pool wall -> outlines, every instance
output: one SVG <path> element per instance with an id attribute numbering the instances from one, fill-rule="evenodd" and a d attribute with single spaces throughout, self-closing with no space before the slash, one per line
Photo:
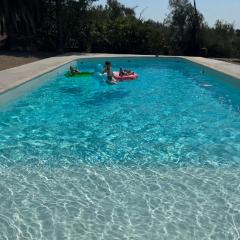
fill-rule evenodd
<path id="1" fill-rule="evenodd" d="M 214 69 L 209 66 L 203 65 L 201 64 L 188 59 L 188 58 L 181 59 L 186 62 L 191 65 L 191 66 L 196 68 L 200 68 L 202 72 L 202 74 L 207 75 L 210 77 L 218 78 L 219 82 L 220 81 L 226 82 L 237 87 L 240 87 L 240 82 L 238 78 L 236 77 L 231 76 L 231 75 L 224 72 L 219 71 Z M 233 65 L 235 66 L 236 65 L 232 64 Z M 237 68 L 238 66 L 236 64 Z"/>
<path id="2" fill-rule="evenodd" d="M 0 107 L 6 107 L 20 97 L 21 97 L 32 91 L 42 85 L 48 81 L 52 81 L 54 79 L 58 76 L 63 75 L 70 66 L 71 65 L 76 66 L 77 64 L 77 60 L 76 62 L 75 60 L 70 62 L 53 69 L 53 70 L 48 71 L 45 73 L 41 74 L 38 76 L 29 79 L 29 80 L 21 82 L 20 84 L 8 89 L 2 93 L 0 93 Z M 0 81 L 1 83 L 1 79 L 0 77 Z"/>

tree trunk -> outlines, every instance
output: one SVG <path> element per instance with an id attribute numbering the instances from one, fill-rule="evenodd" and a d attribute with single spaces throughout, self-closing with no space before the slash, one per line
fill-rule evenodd
<path id="1" fill-rule="evenodd" d="M 63 39 L 63 34 L 62 17 L 62 0 L 56 0 L 56 16 L 57 32 L 57 50 L 61 52 L 62 52 L 64 48 Z"/>
<path id="2" fill-rule="evenodd" d="M 193 44 L 194 42 L 193 47 L 194 55 L 198 55 L 199 53 L 199 36 L 198 38 L 199 30 L 199 21 L 197 9 L 196 5 L 196 1 L 194 0 L 194 16 L 193 31 Z"/>
<path id="3" fill-rule="evenodd" d="M 8 0 L 4 0 L 4 4 L 5 20 L 5 24 L 6 34 L 7 36 L 5 46 L 6 50 L 11 50 L 14 44 L 15 40 L 14 27 L 14 23 L 12 18 L 11 17 L 10 9 Z"/>

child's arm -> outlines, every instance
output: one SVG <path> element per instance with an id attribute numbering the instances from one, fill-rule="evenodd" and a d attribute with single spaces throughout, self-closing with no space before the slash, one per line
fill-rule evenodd
<path id="1" fill-rule="evenodd" d="M 107 67 L 104 67 L 104 68 L 102 72 L 103 74 L 107 72 Z"/>

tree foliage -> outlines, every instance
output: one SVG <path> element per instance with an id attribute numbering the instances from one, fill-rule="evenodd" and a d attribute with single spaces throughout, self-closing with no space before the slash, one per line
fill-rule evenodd
<path id="1" fill-rule="evenodd" d="M 127 53 L 152 54 L 193 55 L 199 55 L 202 48 L 207 48 L 210 56 L 221 57 L 240 57 L 240 30 L 235 30 L 233 25 L 222 21 L 217 21 L 214 27 L 209 27 L 205 21 L 203 16 L 189 0 L 169 0 L 170 11 L 163 23 L 156 22 L 151 20 L 146 20 L 136 16 L 134 9 L 127 7 L 116 0 L 107 0 L 106 6 L 98 5 L 96 0 L 0 0 L 0 34 L 6 36 L 5 44 L 5 48 L 12 49 L 16 48 L 21 49 L 32 49 L 54 51 L 59 50 L 89 52 L 104 52 Z"/>

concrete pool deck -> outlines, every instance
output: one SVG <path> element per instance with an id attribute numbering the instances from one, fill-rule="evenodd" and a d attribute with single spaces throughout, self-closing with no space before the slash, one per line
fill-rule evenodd
<path id="1" fill-rule="evenodd" d="M 37 77 L 49 72 L 75 60 L 79 59 L 90 58 L 103 58 L 112 57 L 110 58 L 119 57 L 156 57 L 153 55 L 148 55 L 114 54 L 72 54 L 74 55 L 52 57 L 35 62 L 1 71 L 0 72 L 0 94 L 6 92 L 31 80 Z M 240 65 L 237 65 L 213 59 L 204 58 L 200 57 L 164 56 L 158 56 L 165 58 L 182 58 L 209 68 L 220 72 L 232 77 L 236 78 L 240 80 Z"/>

